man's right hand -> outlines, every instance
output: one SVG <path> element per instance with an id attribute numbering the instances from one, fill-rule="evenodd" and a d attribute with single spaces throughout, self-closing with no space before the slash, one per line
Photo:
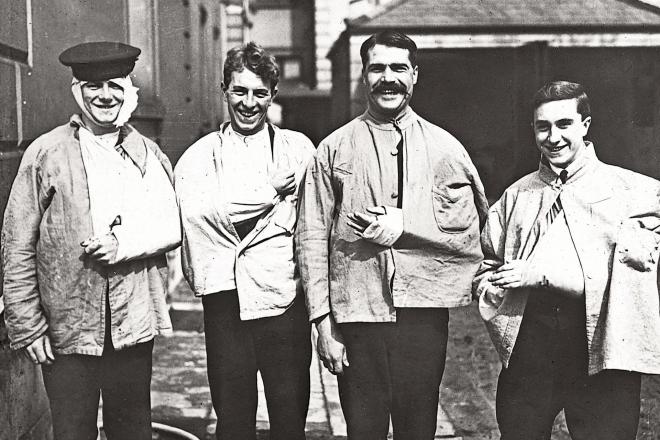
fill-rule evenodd
<path id="1" fill-rule="evenodd" d="M 339 375 L 343 373 L 344 366 L 349 366 L 346 348 L 343 342 L 343 339 L 331 315 L 329 314 L 324 317 L 316 324 L 318 333 L 317 346 L 318 355 L 323 364 L 332 374 Z"/>
<path id="2" fill-rule="evenodd" d="M 26 353 L 32 362 L 36 364 L 40 364 L 51 365 L 55 359 L 52 350 L 49 337 L 47 334 L 43 334 L 25 348 Z"/>
<path id="3" fill-rule="evenodd" d="M 280 196 L 285 196 L 294 193 L 296 188 L 295 177 L 295 172 L 292 170 L 287 170 L 283 171 L 278 171 L 272 176 L 270 182 L 273 187 Z"/>

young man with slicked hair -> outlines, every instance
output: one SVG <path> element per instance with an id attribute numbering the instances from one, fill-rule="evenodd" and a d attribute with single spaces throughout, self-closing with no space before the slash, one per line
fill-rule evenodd
<path id="1" fill-rule="evenodd" d="M 503 440 L 550 439 L 555 416 L 563 409 L 573 439 L 635 440 L 640 412 L 640 373 L 660 374 L 660 323 L 657 272 L 660 235 L 660 181 L 599 161 L 593 143 L 585 139 L 591 124 L 591 108 L 584 87 L 577 83 L 558 81 L 545 84 L 534 96 L 533 128 L 540 157 L 539 169 L 510 186 L 491 210 L 481 238 L 485 258 L 474 281 L 474 289 L 480 303 L 480 310 L 503 364 L 497 391 L 497 419 Z"/>

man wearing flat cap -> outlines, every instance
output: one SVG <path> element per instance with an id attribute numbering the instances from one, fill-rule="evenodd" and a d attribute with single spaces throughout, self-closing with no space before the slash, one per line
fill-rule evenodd
<path id="1" fill-rule="evenodd" d="M 133 86 L 129 75 L 140 53 L 140 49 L 120 43 L 97 42 L 81 44 L 66 50 L 60 56 L 60 61 L 73 69 L 72 93 L 80 109 L 68 122 L 37 138 L 25 151 L 8 200 L 1 240 L 6 322 L 12 349 L 23 349 L 33 362 L 41 365 L 51 409 L 55 440 L 95 439 L 97 435 L 97 416 L 100 394 L 103 398 L 104 429 L 108 439 L 151 439 L 150 390 L 153 339 L 157 333 L 172 330 L 165 302 L 165 253 L 180 243 L 180 226 L 169 161 L 155 144 L 126 123 L 137 106 L 137 88 Z"/>

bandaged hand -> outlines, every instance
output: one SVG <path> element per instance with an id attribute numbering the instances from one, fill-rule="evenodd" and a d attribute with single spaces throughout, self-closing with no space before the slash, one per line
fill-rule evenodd
<path id="1" fill-rule="evenodd" d="M 348 225 L 353 228 L 356 234 L 364 239 L 383 246 L 390 247 L 399 239 L 403 232 L 403 217 L 402 210 L 397 208 L 391 207 L 380 206 L 376 207 L 367 208 L 366 213 L 360 213 L 356 212 L 348 215 Z"/>
<path id="2" fill-rule="evenodd" d="M 658 265 L 659 239 L 658 235 L 654 232 L 635 224 L 630 225 L 626 224 L 621 229 L 617 238 L 617 256 L 620 262 L 638 271 L 645 272 L 653 270 Z"/>
<path id="3" fill-rule="evenodd" d="M 494 308 L 499 308 L 503 302 L 507 291 L 505 289 L 492 285 L 487 288 L 483 294 L 484 301 Z"/>

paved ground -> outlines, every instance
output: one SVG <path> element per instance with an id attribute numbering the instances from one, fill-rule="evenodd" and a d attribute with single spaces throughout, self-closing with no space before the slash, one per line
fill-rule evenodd
<path id="1" fill-rule="evenodd" d="M 203 334 L 196 331 L 184 330 L 177 330 L 173 335 L 159 338 L 155 347 L 152 386 L 152 410 L 154 422 L 163 423 L 183 429 L 203 439 L 213 439 L 216 419 L 211 404 L 206 375 L 206 363 Z M 310 403 L 306 427 L 308 440 L 324 440 L 346 438 L 346 427 L 341 411 L 335 377 L 321 367 L 315 355 L 312 360 L 310 372 L 311 384 Z M 259 401 L 257 412 L 257 428 L 259 432 L 259 439 L 266 439 L 268 430 L 268 415 L 263 394 L 263 385 L 258 377 Z M 455 437 L 452 424 L 444 411 L 439 407 L 437 433 L 436 438 L 459 440 Z M 186 322 L 190 324 L 193 312 L 189 310 Z"/>
<path id="2" fill-rule="evenodd" d="M 499 438 L 495 417 L 494 400 L 500 365 L 475 306 L 452 310 L 450 317 L 450 335 L 447 364 L 441 390 L 442 409 L 439 407 L 437 439 L 486 440 Z M 199 304 L 183 289 L 174 296 L 176 312 L 173 316 L 176 330 L 173 336 L 159 338 L 155 347 L 153 387 L 153 410 L 154 420 L 184 429 L 204 440 L 214 438 L 215 416 L 211 406 L 205 370 L 206 362 Z M 311 371 L 312 387 L 307 428 L 309 440 L 332 440 L 344 438 L 345 428 L 339 404 L 335 378 L 318 365 L 318 360 L 313 359 Z M 660 440 L 660 377 L 644 377 L 642 399 L 642 413 L 638 440 Z M 268 439 L 267 411 L 261 394 L 258 412 L 258 440 Z M 569 440 L 561 415 L 554 429 L 553 440 Z"/>
<path id="3" fill-rule="evenodd" d="M 442 402 L 457 434 L 465 440 L 499 439 L 499 434 L 495 418 L 495 397 L 497 378 L 501 367 L 475 306 L 468 307 L 452 310 L 450 317 L 450 338 L 448 348 L 447 365 L 442 385 Z M 642 383 L 641 416 L 637 440 L 660 440 L 660 376 L 644 376 Z M 562 413 L 556 420 L 552 436 L 552 440 L 569 440 Z"/>

